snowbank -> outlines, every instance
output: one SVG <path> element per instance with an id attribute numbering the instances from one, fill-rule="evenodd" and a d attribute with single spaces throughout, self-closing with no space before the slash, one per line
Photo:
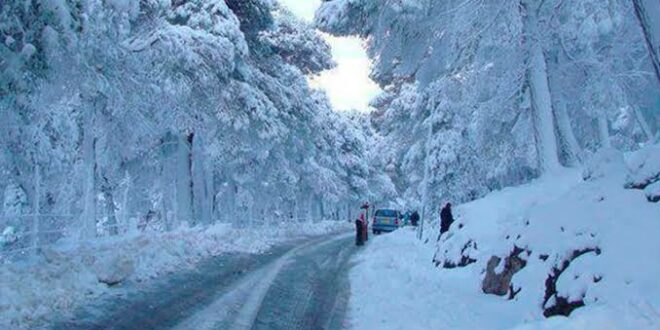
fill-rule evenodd
<path id="1" fill-rule="evenodd" d="M 501 303 L 501 299 L 484 295 L 474 288 L 466 284 L 466 280 L 479 274 L 469 272 L 465 273 L 447 272 L 440 274 L 433 264 L 433 244 L 429 243 L 425 244 L 416 239 L 415 232 L 407 228 L 389 234 L 381 235 L 371 239 L 365 250 L 359 253 L 354 260 L 358 263 L 349 273 L 352 293 L 349 302 L 349 321 L 352 328 L 357 329 L 486 329 L 505 329 L 516 325 L 517 312 L 514 307 Z"/>
<path id="2" fill-rule="evenodd" d="M 358 264 L 351 273 L 353 294 L 350 305 L 352 322 L 356 329 L 510 329 L 576 329 L 580 328 L 625 329 L 660 329 L 660 241 L 660 204 L 646 197 L 658 181 L 660 169 L 655 145 L 634 154 L 625 156 L 615 151 L 606 150 L 593 157 L 584 170 L 568 169 L 559 170 L 531 183 L 494 192 L 484 198 L 454 208 L 456 222 L 436 245 L 437 226 L 430 226 L 425 237 L 426 244 L 416 241 L 412 232 L 402 231 L 376 238 L 358 258 Z M 631 182 L 644 183 L 633 186 Z"/>
<path id="3" fill-rule="evenodd" d="M 111 285 L 126 280 L 142 282 L 186 269 L 194 269 L 197 263 L 203 259 L 229 252 L 260 253 L 279 243 L 289 240 L 343 231 L 352 228 L 349 222 L 324 221 L 322 222 L 284 225 L 254 229 L 236 229 L 224 224 L 216 225 L 203 230 L 198 228 L 182 228 L 173 232 L 100 240 L 93 244 L 74 247 L 62 246 L 52 249 L 43 250 L 38 260 L 18 263 L 8 263 L 0 265 L 0 329 L 15 329 L 28 328 L 43 321 L 51 313 L 71 310 L 87 299 L 93 299 L 105 293 Z"/>
<path id="4" fill-rule="evenodd" d="M 570 330 L 599 329 L 597 330 L 648 329 L 657 329 L 657 320 L 660 319 L 660 315 L 647 306 L 632 306 L 635 308 L 620 308 L 609 306 L 600 305 L 595 307 L 586 307 L 577 310 L 572 314 L 570 318 L 564 317 L 555 317 L 539 321 L 524 323 L 513 328 L 510 330 L 553 330 L 557 329 Z"/>
<path id="5" fill-rule="evenodd" d="M 652 146 L 628 157 L 628 164 L 621 153 L 611 150 L 605 150 L 594 156 L 584 171 L 566 170 L 550 174 L 527 185 L 509 188 L 493 193 L 482 199 L 458 207 L 459 223 L 463 224 L 463 228 L 454 227 L 450 233 L 439 242 L 435 260 L 440 265 L 457 264 L 466 259 L 474 262 L 469 266 L 455 271 L 474 275 L 467 276 L 465 284 L 490 293 L 485 282 L 491 281 L 494 274 L 501 274 L 509 269 L 514 261 L 520 261 L 522 266 L 505 285 L 504 297 L 525 316 L 521 321 L 534 321 L 557 315 L 567 316 L 584 306 L 601 307 L 582 311 L 570 320 L 602 319 L 608 315 L 612 325 L 624 322 L 617 315 L 644 315 L 641 323 L 634 328 L 654 328 L 660 325 L 660 287 L 656 284 L 660 276 L 660 266 L 653 260 L 660 260 L 660 205 L 651 202 L 643 188 L 658 178 L 657 155 L 648 150 L 657 150 L 657 146 Z M 635 190 L 627 182 L 645 182 Z M 617 313 L 605 313 L 603 309 L 624 311 Z M 491 273 L 485 277 L 482 272 Z"/>

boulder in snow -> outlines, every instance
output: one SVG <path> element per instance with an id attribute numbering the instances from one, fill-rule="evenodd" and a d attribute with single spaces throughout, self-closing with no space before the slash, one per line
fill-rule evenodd
<path id="1" fill-rule="evenodd" d="M 601 251 L 599 247 L 591 247 L 573 251 L 572 254 L 559 265 L 553 268 L 552 274 L 549 274 L 545 282 L 545 293 L 543 305 L 544 310 L 543 313 L 545 317 L 550 317 L 559 315 L 568 316 L 576 309 L 585 306 L 584 300 L 571 300 L 567 297 L 559 296 L 557 289 L 557 282 L 562 275 L 574 260 L 588 253 L 592 253 L 596 255 L 600 255 Z"/>
<path id="2" fill-rule="evenodd" d="M 509 256 L 505 258 L 503 268 L 498 274 L 497 269 L 502 261 L 500 257 L 494 256 L 491 257 L 487 264 L 486 274 L 482 283 L 482 291 L 487 294 L 491 294 L 503 296 L 510 292 L 511 299 L 515 294 L 515 293 L 511 285 L 512 276 L 526 266 L 526 261 L 519 256 L 524 250 L 517 247 L 516 246 Z"/>
<path id="3" fill-rule="evenodd" d="M 28 201 L 27 194 L 24 189 L 20 185 L 14 184 L 9 184 L 4 191 L 4 197 L 2 210 L 6 216 L 15 216 L 23 214 L 29 213 L 29 205 Z"/>
<path id="4" fill-rule="evenodd" d="M 52 248 L 46 247 L 45 247 L 41 249 L 41 255 L 43 256 L 47 263 L 52 264 L 62 264 L 66 258 L 63 254 L 59 252 Z"/>
<path id="5" fill-rule="evenodd" d="M 435 258 L 434 258 L 436 266 L 442 265 L 442 268 L 448 269 L 459 268 L 465 267 L 476 262 L 477 260 L 471 257 L 470 254 L 471 251 L 477 250 L 477 244 L 472 240 L 468 240 L 462 247 L 459 260 L 452 260 L 446 257 L 447 252 L 446 250 L 444 256 L 439 258 L 437 253 Z"/>
<path id="6" fill-rule="evenodd" d="M 660 202 L 660 181 L 658 181 L 648 186 L 644 190 L 648 201 L 653 203 L 657 203 Z"/>
<path id="7" fill-rule="evenodd" d="M 119 255 L 115 255 L 105 259 L 99 260 L 94 265 L 94 271 L 99 282 L 112 286 L 120 283 L 133 274 L 135 267 L 134 262 L 130 257 Z"/>
<path id="8" fill-rule="evenodd" d="M 583 171 L 582 176 L 585 181 L 592 181 L 611 175 L 624 175 L 627 171 L 626 165 L 624 161 L 623 154 L 618 150 L 611 148 L 603 148 L 592 156 L 586 164 Z M 623 180 L 622 176 L 621 180 Z"/>
<path id="9" fill-rule="evenodd" d="M 644 190 L 648 187 L 660 181 L 660 144 L 655 144 L 642 149 L 634 154 L 629 161 L 629 166 L 631 167 L 632 173 L 628 176 L 625 187 L 629 189 L 637 189 Z"/>
<path id="10" fill-rule="evenodd" d="M 6 246 L 11 244 L 17 241 L 18 240 L 18 236 L 16 234 L 14 227 L 10 226 L 7 226 L 3 231 L 1 235 L 0 233 L 0 247 Z"/>

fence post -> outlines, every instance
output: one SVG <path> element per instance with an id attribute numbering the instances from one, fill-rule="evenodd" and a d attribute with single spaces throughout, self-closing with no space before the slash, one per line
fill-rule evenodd
<path id="1" fill-rule="evenodd" d="M 39 165 L 35 165 L 34 181 L 35 195 L 33 215 L 32 228 L 31 230 L 32 234 L 32 254 L 34 258 L 38 255 L 39 243 L 39 227 L 40 197 L 41 193 L 40 188 L 41 182 L 40 173 L 40 169 Z"/>
<path id="2" fill-rule="evenodd" d="M 130 218 L 128 206 L 129 202 L 129 194 L 131 186 L 131 179 L 128 170 L 125 170 L 124 179 L 126 185 L 122 199 L 122 204 L 123 212 L 121 221 L 124 227 L 124 233 L 129 233 L 133 231 L 133 228 L 130 228 L 130 222 L 129 218 Z M 165 219 L 165 223 L 167 222 Z M 164 205 L 164 200 L 163 203 Z"/>

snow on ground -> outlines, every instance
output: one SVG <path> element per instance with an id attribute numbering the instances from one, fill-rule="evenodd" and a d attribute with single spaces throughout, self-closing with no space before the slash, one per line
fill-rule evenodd
<path id="1" fill-rule="evenodd" d="M 157 233 L 97 240 L 93 245 L 63 246 L 43 250 L 39 259 L 28 262 L 6 262 L 0 265 L 0 328 L 5 329 L 27 328 L 42 321 L 52 313 L 70 310 L 86 300 L 98 297 L 108 291 L 108 285 L 100 282 L 111 282 L 129 280 L 144 282 L 178 271 L 195 268 L 196 264 L 203 259 L 229 252 L 258 253 L 264 252 L 276 244 L 290 240 L 348 230 L 353 226 L 347 222 L 324 221 L 315 223 L 304 223 L 264 227 L 256 229 L 237 229 L 225 224 L 215 225 L 203 230 L 198 228 L 183 228 L 167 233 Z"/>
<path id="2" fill-rule="evenodd" d="M 606 150 L 596 155 L 584 170 L 566 169 L 551 173 L 531 183 L 494 192 L 484 198 L 456 207 L 453 212 L 457 220 L 450 231 L 436 244 L 438 230 L 436 225 L 427 227 L 425 244 L 416 240 L 414 233 L 407 229 L 388 235 L 376 237 L 356 259 L 357 264 L 350 274 L 353 293 L 350 303 L 351 322 L 355 329 L 575 329 L 589 328 L 610 329 L 660 329 L 660 238 L 660 203 L 650 202 L 641 186 L 632 189 L 626 182 L 654 182 L 660 170 L 657 154 L 648 150 L 658 150 L 656 145 L 626 157 L 616 151 Z M 516 254 L 523 264 L 504 285 L 502 296 L 481 293 L 489 262 L 493 256 L 503 260 Z M 513 268 L 501 261 L 490 270 L 498 276 Z M 572 304 L 585 306 L 574 310 Z"/>
<path id="3" fill-rule="evenodd" d="M 389 234 L 381 235 L 371 239 L 363 252 L 358 253 L 355 259 L 357 265 L 350 271 L 351 295 L 349 302 L 349 322 L 353 329 L 383 329 L 504 329 L 515 325 L 517 313 L 514 307 L 503 303 L 499 297 L 485 296 L 473 287 L 465 285 L 467 278 L 476 274 L 463 273 L 439 272 L 432 262 L 434 249 L 431 243 L 424 244 L 417 239 L 414 231 L 407 228 Z"/>

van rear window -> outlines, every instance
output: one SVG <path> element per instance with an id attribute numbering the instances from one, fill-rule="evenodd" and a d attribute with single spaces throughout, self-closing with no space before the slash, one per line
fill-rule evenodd
<path id="1" fill-rule="evenodd" d="M 397 217 L 397 211 L 393 210 L 377 210 L 375 214 L 375 216 L 386 217 Z"/>

